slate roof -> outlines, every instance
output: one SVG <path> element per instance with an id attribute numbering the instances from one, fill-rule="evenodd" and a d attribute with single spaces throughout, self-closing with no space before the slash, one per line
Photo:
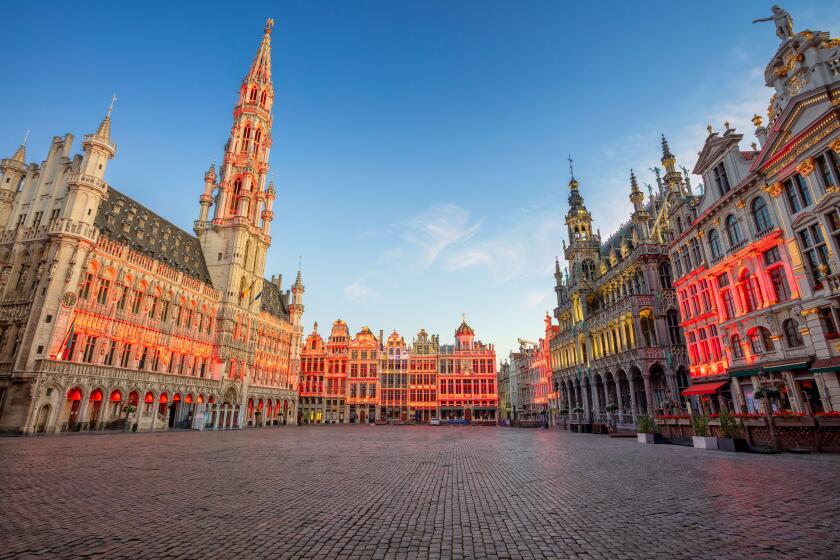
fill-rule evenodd
<path id="1" fill-rule="evenodd" d="M 166 265 L 208 285 L 212 285 L 198 238 L 176 226 L 129 197 L 109 186 L 107 198 L 100 204 L 95 221 L 95 225 L 105 237 L 121 244 L 128 245 L 131 249 Z"/>
<path id="2" fill-rule="evenodd" d="M 263 292 L 260 298 L 261 304 L 261 309 L 276 317 L 287 320 L 289 319 L 288 306 L 288 292 L 284 293 L 273 283 L 269 280 L 263 279 Z"/>

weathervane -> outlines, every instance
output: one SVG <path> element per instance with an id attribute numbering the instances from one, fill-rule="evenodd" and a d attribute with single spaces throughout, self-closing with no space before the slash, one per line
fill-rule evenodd
<path id="1" fill-rule="evenodd" d="M 107 112 L 107 116 L 110 117 L 112 111 L 115 103 L 117 99 L 117 97 L 115 93 L 112 94 L 112 99 Z"/>

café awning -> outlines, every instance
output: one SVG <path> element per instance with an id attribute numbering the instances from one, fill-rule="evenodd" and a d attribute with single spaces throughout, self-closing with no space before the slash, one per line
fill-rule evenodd
<path id="1" fill-rule="evenodd" d="M 693 385 L 682 391 L 682 396 L 701 395 L 707 395 L 716 393 L 720 388 L 729 382 L 728 380 L 723 381 L 704 383 Z"/>

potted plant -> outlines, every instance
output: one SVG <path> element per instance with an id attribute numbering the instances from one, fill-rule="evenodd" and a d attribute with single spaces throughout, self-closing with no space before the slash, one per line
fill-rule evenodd
<path id="1" fill-rule="evenodd" d="M 740 434 L 740 422 L 729 411 L 725 409 L 718 416 L 718 420 L 720 428 L 721 436 L 717 438 L 717 445 L 720 450 L 733 452 L 737 451 L 736 439 Z"/>
<path id="2" fill-rule="evenodd" d="M 717 438 L 709 436 L 709 418 L 704 415 L 692 416 L 692 427 L 694 431 L 694 435 L 692 436 L 693 446 L 700 449 L 718 449 Z"/>
<path id="3" fill-rule="evenodd" d="M 637 418 L 637 438 L 639 443 L 650 444 L 657 443 L 655 431 L 656 431 L 656 425 L 654 421 L 650 416 L 642 415 Z"/>
<path id="4" fill-rule="evenodd" d="M 565 415 L 569 412 L 567 408 L 562 408 L 558 410 L 558 413 L 561 415 Z"/>
<path id="5" fill-rule="evenodd" d="M 605 407 L 605 411 L 609 413 L 613 413 L 617 411 L 619 409 L 618 408 L 617 404 L 613 402 L 609 402 Z"/>

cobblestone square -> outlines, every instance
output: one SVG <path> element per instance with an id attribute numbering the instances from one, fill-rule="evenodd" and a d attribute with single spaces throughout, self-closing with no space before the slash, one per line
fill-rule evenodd
<path id="1" fill-rule="evenodd" d="M 476 558 L 631 558 L 838 558 L 837 521 L 840 517 L 840 457 L 829 455 L 763 455 L 714 452 L 668 445 L 642 446 L 634 440 L 543 430 L 459 427 L 315 426 L 209 433 L 195 432 L 79 435 L 58 437 L 0 439 L 0 506 L 4 521 L 0 529 L 0 558 Z"/>

